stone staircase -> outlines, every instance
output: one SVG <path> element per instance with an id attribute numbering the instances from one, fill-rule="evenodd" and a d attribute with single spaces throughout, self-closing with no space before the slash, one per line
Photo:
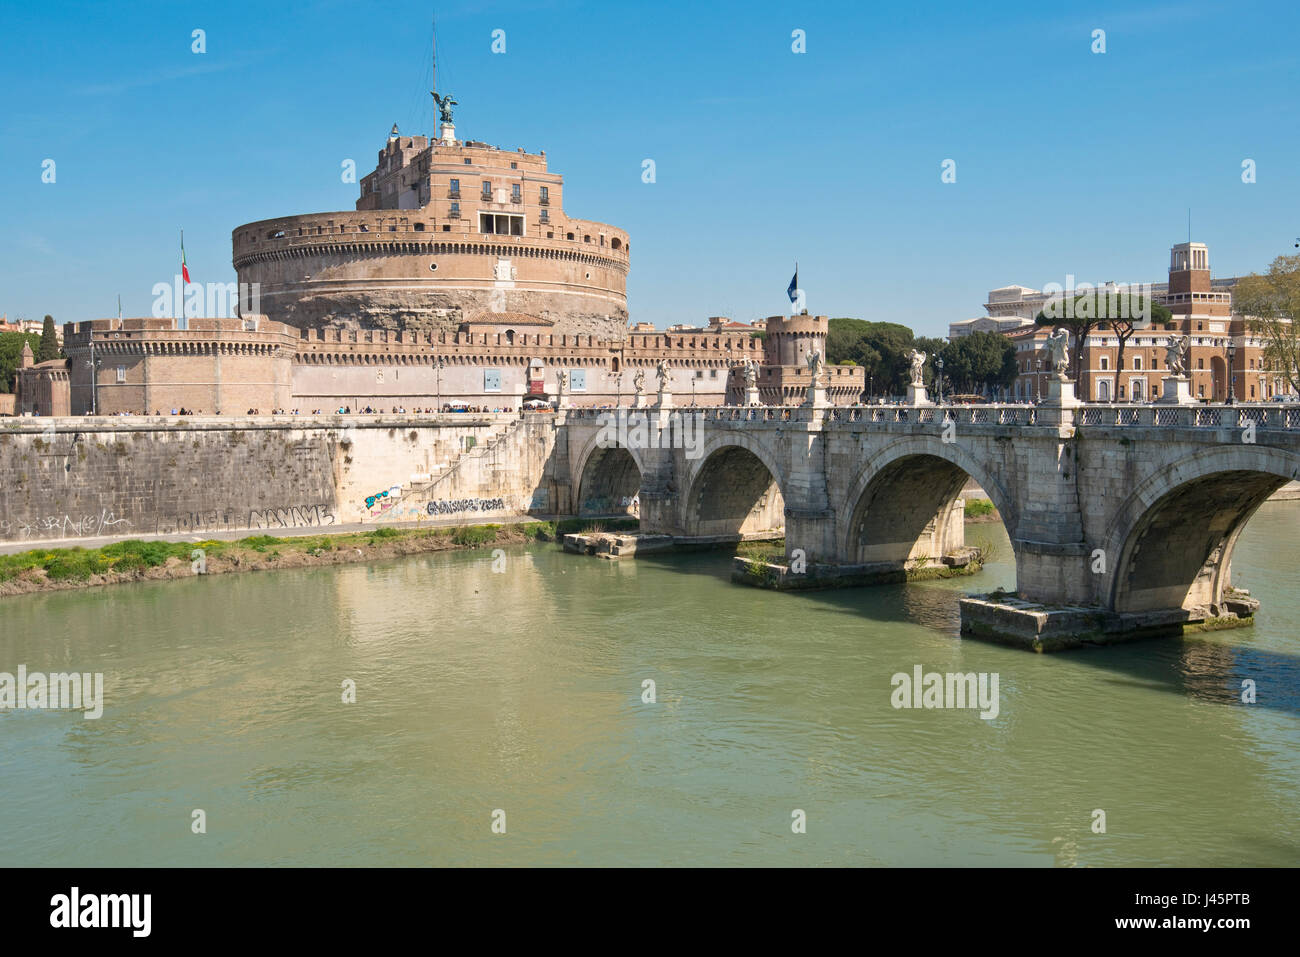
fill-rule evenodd
<path id="1" fill-rule="evenodd" d="M 417 473 L 412 475 L 408 481 L 401 486 L 401 500 L 406 501 L 413 495 L 426 498 L 431 497 L 437 486 L 462 466 L 468 459 L 481 457 L 491 454 L 505 438 L 522 427 L 523 419 L 517 419 L 495 426 L 484 442 L 479 442 L 467 449 L 457 451 L 448 456 L 448 461 L 434 464 L 428 473 Z"/>

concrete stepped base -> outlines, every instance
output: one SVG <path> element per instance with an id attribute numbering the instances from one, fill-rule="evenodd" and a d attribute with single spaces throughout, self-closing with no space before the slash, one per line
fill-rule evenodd
<path id="1" fill-rule="evenodd" d="M 960 600 L 962 636 L 1020 647 L 1037 652 L 1052 652 L 1081 647 L 1113 644 L 1143 638 L 1178 635 L 1252 625 L 1259 602 L 1243 592 L 1237 592 L 1217 609 L 1164 609 L 1122 613 L 1081 606 L 1049 606 L 1022 600 L 1011 594 L 972 595 Z"/>

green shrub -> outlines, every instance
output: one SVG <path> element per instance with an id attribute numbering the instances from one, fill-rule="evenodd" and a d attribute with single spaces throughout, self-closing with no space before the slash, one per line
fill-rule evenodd
<path id="1" fill-rule="evenodd" d="M 450 539 L 455 545 L 470 546 L 476 546 L 486 544 L 496 540 L 499 525 L 487 525 L 483 526 L 474 526 L 456 529 Z"/>
<path id="2" fill-rule="evenodd" d="M 54 551 L 43 566 L 49 578 L 53 580 L 88 580 L 92 575 L 102 573 L 108 570 L 109 566 L 107 559 L 97 551 L 90 551 L 80 548 Z"/>

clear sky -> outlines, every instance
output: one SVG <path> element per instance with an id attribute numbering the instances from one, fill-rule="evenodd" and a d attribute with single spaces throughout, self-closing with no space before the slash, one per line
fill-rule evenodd
<path id="1" fill-rule="evenodd" d="M 631 233 L 630 313 L 661 326 L 723 314 L 744 320 L 790 311 L 785 291 L 796 258 L 810 312 L 904 322 L 922 334 L 945 334 L 948 321 L 980 315 L 987 290 L 1005 284 L 1163 280 L 1170 245 L 1186 239 L 1189 206 L 1194 240 L 1209 243 L 1215 276 L 1261 271 L 1300 238 L 1300 3 L 901 3 L 493 3 L 348 3 L 24 4 L 5 0 L 0 25 L 0 203 L 0 313 L 65 322 L 117 314 L 149 315 L 153 285 L 176 273 L 181 226 L 193 280 L 232 282 L 230 232 L 240 223 L 282 215 L 354 208 L 358 185 L 340 181 L 345 158 L 368 173 L 394 121 L 407 133 L 429 133 L 433 118 L 428 86 L 431 15 L 438 16 L 438 87 L 456 95 L 458 136 L 547 153 L 552 169 L 564 175 L 566 213 L 617 225 Z M 206 31 L 206 53 L 191 52 L 194 29 Z M 955 160 L 956 183 L 941 183 L 941 164 Z M 642 182 L 643 160 L 655 160 L 656 182 Z M 1241 182 L 1245 159 L 1255 161 L 1256 183 Z M 505 30 L 506 53 L 491 52 L 496 29 Z M 55 160 L 55 183 L 42 183 L 44 160 Z M 794 30 L 805 31 L 806 53 L 792 52 Z M 1105 30 L 1105 53 L 1094 53 L 1093 30 Z"/>

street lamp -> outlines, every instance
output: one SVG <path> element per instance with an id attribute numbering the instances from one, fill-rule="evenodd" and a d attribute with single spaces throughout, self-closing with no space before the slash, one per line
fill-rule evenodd
<path id="1" fill-rule="evenodd" d="M 440 376 L 443 366 L 443 358 L 438 356 L 436 362 L 436 391 L 435 414 L 441 413 L 441 403 Z"/>
<path id="2" fill-rule="evenodd" d="M 937 369 L 937 379 L 938 401 L 941 406 L 943 403 L 943 375 L 944 361 L 942 356 L 938 356 L 935 362 Z"/>
<path id="3" fill-rule="evenodd" d="M 1229 339 L 1227 346 L 1228 368 L 1228 377 L 1229 393 L 1227 401 L 1227 405 L 1235 405 L 1235 381 L 1236 377 L 1234 368 L 1236 349 L 1235 340 Z"/>

